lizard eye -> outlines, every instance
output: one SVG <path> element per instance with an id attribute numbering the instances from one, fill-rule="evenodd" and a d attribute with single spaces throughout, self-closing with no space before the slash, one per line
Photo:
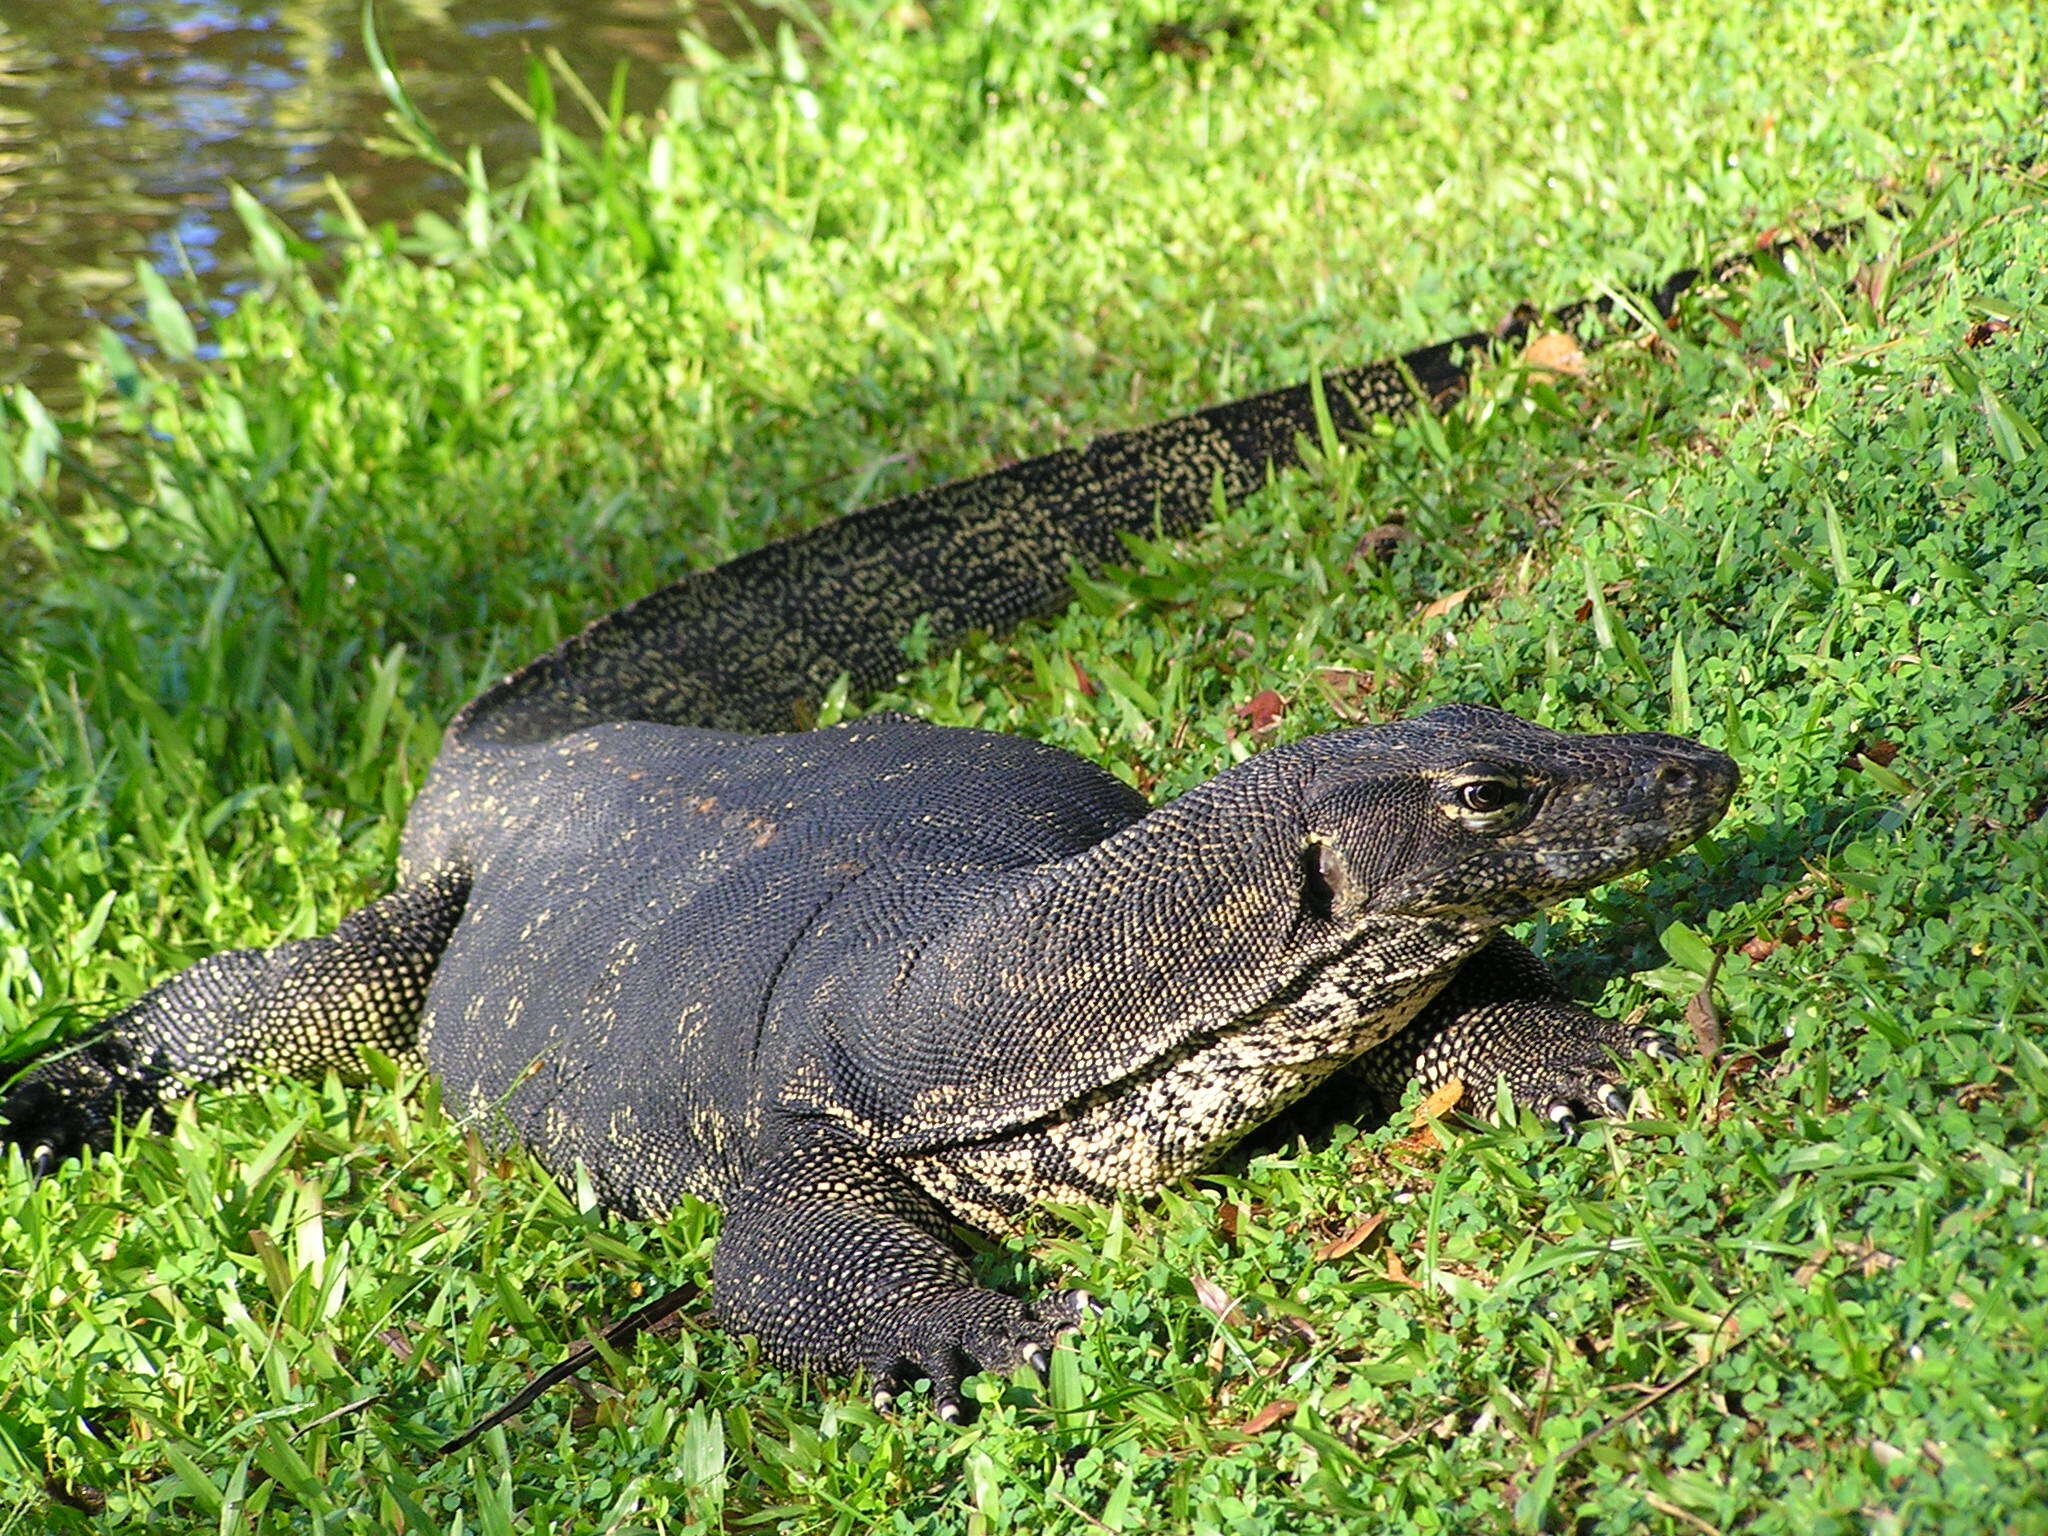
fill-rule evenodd
<path id="1" fill-rule="evenodd" d="M 1502 810 L 1515 803 L 1522 797 L 1518 787 L 1496 780 L 1481 780 L 1462 785 L 1458 791 L 1461 804 L 1469 810 L 1483 815 Z"/>
<path id="2" fill-rule="evenodd" d="M 1532 804 L 1531 791 L 1518 772 L 1493 764 L 1473 763 L 1451 775 L 1440 791 L 1439 806 L 1450 819 L 1472 832 L 1484 835 L 1499 834 L 1521 823 Z"/>

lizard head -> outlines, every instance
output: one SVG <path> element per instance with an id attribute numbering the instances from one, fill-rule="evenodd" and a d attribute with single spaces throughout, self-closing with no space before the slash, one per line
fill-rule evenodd
<path id="1" fill-rule="evenodd" d="M 1306 915 L 1334 920 L 1378 914 L 1508 921 L 1656 862 L 1693 842 L 1724 815 L 1739 778 L 1731 758 L 1685 738 L 1659 734 L 1567 735 L 1483 706 L 1447 706 L 1398 724 L 1335 733 L 1300 744 L 1312 764 L 1303 797 L 1302 904 Z"/>
<path id="2" fill-rule="evenodd" d="M 1068 857 L 990 876 L 990 892 L 920 950 L 893 997 L 899 1029 L 863 1032 L 840 1047 L 855 1064 L 886 1048 L 888 1063 L 841 1069 L 817 1102 L 915 1076 L 893 1121 L 896 1149 L 963 1144 L 1095 1102 L 1118 1105 L 1141 1142 L 1145 1116 L 1208 1116 L 1182 1149 L 1216 1146 L 1268 1116 L 1280 1100 L 1398 1030 L 1503 923 L 1651 864 L 1693 841 L 1724 814 L 1738 777 L 1727 756 L 1665 735 L 1566 736 L 1492 709 L 1454 706 L 1394 724 L 1346 730 L 1272 747 Z M 1186 1101 L 1145 1100 L 1169 1071 Z"/>

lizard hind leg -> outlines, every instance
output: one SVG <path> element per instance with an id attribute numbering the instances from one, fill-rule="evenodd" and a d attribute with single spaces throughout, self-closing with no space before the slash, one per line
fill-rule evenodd
<path id="1" fill-rule="evenodd" d="M 420 879 L 352 914 L 327 936 L 209 956 L 156 987 L 108 1021 L 104 1031 L 82 1045 L 52 1053 L 0 1089 L 0 1146 L 16 1145 L 38 1175 L 89 1146 L 105 1147 L 117 1123 L 132 1122 L 201 1088 L 247 1086 L 264 1074 L 311 1075 L 331 1066 L 360 1073 L 362 1046 L 397 1056 L 412 1051 L 429 981 L 468 898 L 467 877 L 445 870 Z"/>

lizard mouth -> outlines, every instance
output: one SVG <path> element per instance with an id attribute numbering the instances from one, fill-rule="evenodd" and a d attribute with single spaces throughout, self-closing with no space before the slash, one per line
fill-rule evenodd
<path id="1" fill-rule="evenodd" d="M 1670 823 L 1646 820 L 1614 828 L 1611 836 L 1597 843 L 1482 853 L 1396 890 L 1372 904 L 1372 911 L 1418 918 L 1482 917 L 1490 923 L 1510 922 L 1656 864 L 1694 842 L 1713 823 L 1709 821 L 1675 836 Z"/>
<path id="2" fill-rule="evenodd" d="M 1674 839 L 1669 824 L 1645 821 L 1618 828 L 1612 840 L 1566 848 L 1548 848 L 1534 851 L 1531 862 L 1544 876 L 1562 883 L 1572 883 L 1590 876 L 1602 882 L 1639 871 L 1687 847 L 1707 830 L 1705 826 L 1680 840 Z"/>

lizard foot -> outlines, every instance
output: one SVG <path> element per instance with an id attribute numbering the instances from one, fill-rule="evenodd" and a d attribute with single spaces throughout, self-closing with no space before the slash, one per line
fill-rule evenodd
<path id="1" fill-rule="evenodd" d="M 1050 1352 L 1056 1339 L 1098 1308 L 1083 1291 L 1064 1291 L 1035 1306 L 998 1292 L 965 1287 L 932 1300 L 902 1304 L 879 1315 L 869 1329 L 865 1347 L 875 1406 L 885 1410 L 920 1376 L 931 1380 L 934 1411 L 944 1422 L 958 1424 L 969 1415 L 961 1390 L 966 1377 L 980 1371 L 1006 1373 L 1026 1363 L 1043 1377 L 1050 1367 Z"/>
<path id="2" fill-rule="evenodd" d="M 1678 1059 L 1668 1040 L 1656 1031 L 1629 1027 L 1581 1009 L 1552 1007 L 1497 1021 L 1495 1079 L 1505 1081 L 1514 1102 L 1567 1131 L 1586 1118 L 1626 1118 L 1631 1104 L 1623 1065 L 1633 1056 L 1644 1055 L 1669 1063 Z M 1473 1084 L 1484 1103 L 1484 1077 Z"/>
<path id="3" fill-rule="evenodd" d="M 10 1147 L 18 1149 L 34 1178 L 48 1177 L 63 1161 L 79 1156 L 87 1147 L 105 1147 L 111 1138 L 114 1116 L 111 1110 L 112 1089 L 106 1074 L 95 1071 L 91 1062 L 74 1057 L 62 1057 L 27 1074 L 0 1095 L 0 1151 Z"/>
<path id="4" fill-rule="evenodd" d="M 1396 1098 L 1410 1083 L 1432 1092 L 1456 1079 L 1465 1083 L 1465 1107 L 1484 1114 L 1495 1106 L 1497 1086 L 1504 1083 L 1514 1104 L 1568 1130 L 1583 1118 L 1624 1117 L 1630 1107 L 1623 1065 L 1640 1054 L 1671 1063 L 1679 1058 L 1669 1041 L 1658 1032 L 1622 1024 L 1580 1007 L 1563 992 L 1540 959 L 1514 940 L 1499 936 L 1462 968 L 1451 984 L 1407 1028 L 1365 1056 L 1357 1071 L 1365 1087 Z"/>

